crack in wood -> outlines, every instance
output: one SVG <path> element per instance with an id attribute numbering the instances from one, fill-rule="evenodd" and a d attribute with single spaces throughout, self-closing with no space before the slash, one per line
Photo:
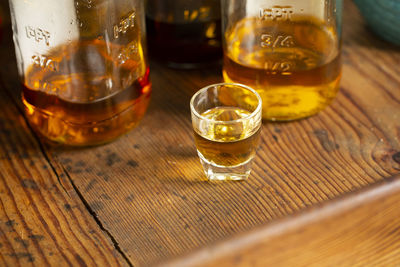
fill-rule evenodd
<path id="1" fill-rule="evenodd" d="M 130 267 L 134 267 L 134 266 L 127 256 L 123 251 L 119 245 L 119 244 L 115 238 L 111 233 L 109 230 L 107 230 L 99 219 L 96 212 L 95 212 L 83 196 L 75 184 L 73 180 L 65 169 L 62 165 L 63 170 L 75 191 L 82 202 L 95 221 L 96 223 L 100 228 L 110 239 L 113 244 L 114 247 L 123 258 Z"/>
<path id="2" fill-rule="evenodd" d="M 62 164 L 63 174 L 59 175 L 43 145 L 39 137 L 30 125 L 26 117 L 24 112 L 19 104 L 15 100 L 11 94 L 8 89 L 4 92 L 13 103 L 16 108 L 21 115 L 25 122 L 25 123 L 35 139 L 42 154 L 49 165 L 51 169 L 56 176 L 58 182 L 67 195 L 71 197 L 61 181 L 63 175 L 65 174 L 67 177 L 78 196 L 89 213 L 94 219 L 96 223 L 103 232 L 108 236 L 112 243 L 115 249 L 122 257 L 125 260 L 129 267 L 135 267 L 125 254 L 112 234 L 106 229 L 98 218 L 96 214 L 85 199 L 74 183 L 72 179 Z M 15 254 L 9 256 L 20 257 L 27 257 L 29 261 L 33 261 L 30 255 L 19 255 Z M 0 87 L 7 88 L 4 83 L 0 75 Z"/>

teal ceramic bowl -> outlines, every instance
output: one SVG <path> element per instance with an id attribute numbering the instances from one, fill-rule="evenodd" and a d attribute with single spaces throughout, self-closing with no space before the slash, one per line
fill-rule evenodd
<path id="1" fill-rule="evenodd" d="M 367 22 L 374 32 L 382 38 L 390 42 L 395 44 L 400 45 L 400 0 L 354 0 L 364 17 Z"/>

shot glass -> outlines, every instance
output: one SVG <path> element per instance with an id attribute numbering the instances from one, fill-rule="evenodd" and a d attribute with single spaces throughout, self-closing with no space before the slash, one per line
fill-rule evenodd
<path id="1" fill-rule="evenodd" d="M 199 90 L 192 98 L 190 103 L 192 122 L 196 147 L 207 178 L 214 181 L 235 180 L 242 180 L 247 179 L 251 171 L 252 162 L 259 144 L 261 127 L 262 113 L 262 100 L 258 93 L 254 90 L 244 85 L 232 83 L 221 83 L 208 86 Z"/>

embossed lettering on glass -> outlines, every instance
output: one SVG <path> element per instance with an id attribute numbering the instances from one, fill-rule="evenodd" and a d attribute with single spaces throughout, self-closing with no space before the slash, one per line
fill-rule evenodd
<path id="1" fill-rule="evenodd" d="M 226 82 L 236 82 L 248 85 L 258 91 L 263 100 L 263 119 L 284 121 L 303 118 L 317 113 L 329 104 L 338 92 L 341 75 L 341 20 L 342 0 L 317 1 L 313 0 L 290 1 L 286 0 L 222 0 L 224 55 L 223 75 Z"/>
<path id="2" fill-rule="evenodd" d="M 44 137 L 55 142 L 75 146 L 99 144 L 110 141 L 136 126 L 146 111 L 151 91 L 148 64 L 146 58 L 144 16 L 143 0 L 34 0 L 28 1 L 10 0 L 10 5 L 18 67 L 23 89 L 22 98 L 27 117 L 34 130 Z"/>

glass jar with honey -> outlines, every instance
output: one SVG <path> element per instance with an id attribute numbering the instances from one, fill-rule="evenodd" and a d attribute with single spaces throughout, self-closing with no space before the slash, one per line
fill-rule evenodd
<path id="1" fill-rule="evenodd" d="M 277 0 L 222 0 L 224 43 L 224 52 L 223 75 L 225 81 L 245 84 L 257 90 L 263 99 L 263 119 L 275 121 L 286 121 L 303 118 L 317 113 L 327 106 L 336 95 L 339 88 L 341 73 L 341 0 L 305 0 L 299 1 Z"/>

